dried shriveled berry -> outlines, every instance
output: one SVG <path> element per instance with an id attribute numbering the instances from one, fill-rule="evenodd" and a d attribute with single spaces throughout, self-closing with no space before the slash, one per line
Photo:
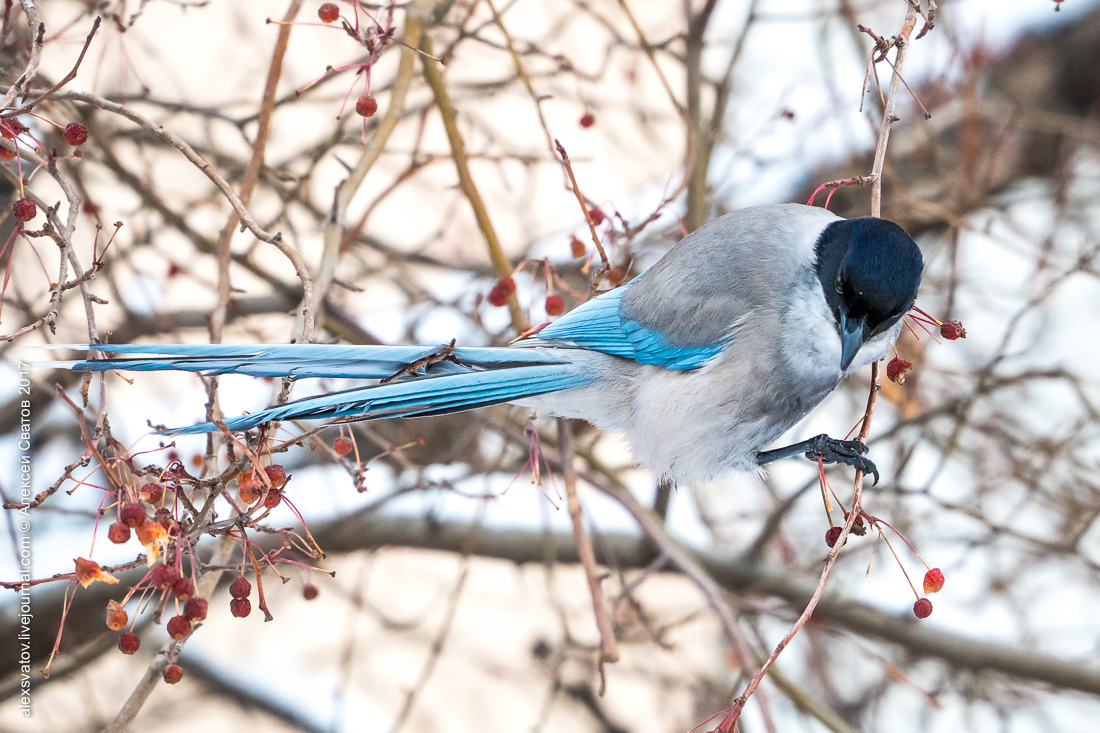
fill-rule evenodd
<path id="1" fill-rule="evenodd" d="M 580 258 L 585 256 L 587 252 L 587 249 L 584 243 L 576 236 L 572 234 L 570 242 L 572 256 L 575 258 Z"/>
<path id="2" fill-rule="evenodd" d="M 139 527 L 146 522 L 146 511 L 143 505 L 137 502 L 132 502 L 123 505 L 120 510 L 120 521 L 127 526 L 133 528 Z"/>
<path id="3" fill-rule="evenodd" d="M 195 623 L 206 619 L 208 611 L 208 600 L 197 597 L 193 597 L 188 600 L 184 606 L 184 614 Z"/>
<path id="4" fill-rule="evenodd" d="M 956 340 L 960 338 L 966 338 L 966 331 L 960 321 L 952 320 L 942 323 L 940 330 L 941 336 L 947 340 Z"/>
<path id="5" fill-rule="evenodd" d="M 545 304 L 545 309 L 548 316 L 560 316 L 564 311 L 564 302 L 560 295 L 549 295 L 546 299 Z"/>
<path id="6" fill-rule="evenodd" d="M 123 544 L 130 540 L 131 534 L 131 529 L 121 522 L 115 522 L 110 527 L 108 533 L 108 538 L 112 543 L 119 544 Z"/>
<path id="7" fill-rule="evenodd" d="M 28 128 L 16 119 L 10 119 L 0 123 L 0 133 L 4 138 L 11 139 L 26 132 Z"/>
<path id="8" fill-rule="evenodd" d="M 932 604 L 927 598 L 920 598 L 915 603 L 913 609 L 914 613 L 918 618 L 923 619 L 929 617 L 931 614 L 933 609 Z"/>
<path id="9" fill-rule="evenodd" d="M 189 635 L 191 631 L 191 621 L 186 615 L 177 615 L 170 619 L 166 626 L 167 632 L 173 639 L 177 640 L 182 639 Z"/>
<path id="10" fill-rule="evenodd" d="M 168 533 L 162 525 L 156 522 L 145 522 L 136 529 L 136 533 L 139 541 L 143 546 L 150 547 L 156 542 L 166 540 Z"/>
<path id="11" fill-rule="evenodd" d="M 261 483 L 254 479 L 247 479 L 239 483 L 238 493 L 241 501 L 247 504 L 252 504 L 259 498 L 263 491 L 263 487 Z"/>
<path id="12" fill-rule="evenodd" d="M 333 450 L 337 455 L 342 457 L 347 455 L 352 452 L 353 448 L 352 442 L 347 437 L 340 436 L 333 442 Z"/>
<path id="13" fill-rule="evenodd" d="M 833 526 L 826 532 L 825 541 L 829 547 L 834 547 L 842 532 L 842 528 L 838 526 Z"/>
<path id="14" fill-rule="evenodd" d="M 79 146 L 86 142 L 88 138 L 88 132 L 86 127 L 80 123 L 73 122 L 66 125 L 63 132 L 63 136 L 67 143 L 73 146 Z"/>
<path id="15" fill-rule="evenodd" d="M 269 465 L 265 470 L 269 479 L 273 487 L 281 487 L 286 481 L 286 470 L 280 465 Z"/>
<path id="16" fill-rule="evenodd" d="M 595 124 L 596 120 L 594 116 L 591 112 L 587 112 L 580 118 L 579 123 L 582 128 L 591 128 Z"/>
<path id="17" fill-rule="evenodd" d="M 339 17 L 339 9 L 337 5 L 333 3 L 323 3 L 318 10 L 318 17 L 323 23 L 328 24 L 335 22 Z"/>
<path id="18" fill-rule="evenodd" d="M 238 618 L 246 618 L 251 612 L 251 604 L 248 598 L 235 598 L 231 600 L 230 607 L 232 615 Z"/>
<path id="19" fill-rule="evenodd" d="M 887 365 L 886 373 L 888 378 L 892 381 L 899 384 L 903 384 L 905 380 L 905 374 L 913 368 L 913 363 L 895 356 Z"/>
<path id="20" fill-rule="evenodd" d="M 378 111 L 378 101 L 372 96 L 360 96 L 357 100 L 355 106 L 356 113 L 363 117 L 371 117 Z"/>
<path id="21" fill-rule="evenodd" d="M 121 652 L 128 655 L 132 655 L 136 653 L 140 647 L 140 639 L 136 633 L 128 631 L 123 633 L 119 638 L 118 647 Z"/>
<path id="22" fill-rule="evenodd" d="M 139 495 L 142 499 L 150 504 L 154 504 L 160 501 L 164 494 L 164 487 L 156 483 L 146 483 L 139 491 Z"/>
<path id="23" fill-rule="evenodd" d="M 195 586 L 191 579 L 184 577 L 180 577 L 174 584 L 172 588 L 174 596 L 181 601 L 186 601 L 192 598 L 195 592 Z"/>
<path id="24" fill-rule="evenodd" d="M 598 208 L 594 208 L 589 211 L 589 213 L 592 223 L 596 226 L 601 225 L 606 220 L 606 216 L 602 210 Z"/>
<path id="25" fill-rule="evenodd" d="M 154 586 L 159 589 L 167 589 L 173 587 L 179 579 L 179 575 L 174 568 L 163 563 L 159 563 L 152 568 L 150 576 L 151 581 Z"/>
<path id="26" fill-rule="evenodd" d="M 314 584 L 305 584 L 302 589 L 303 597 L 307 600 L 313 600 L 317 598 L 319 594 L 319 590 Z"/>
<path id="27" fill-rule="evenodd" d="M 128 615 L 124 608 L 116 601 L 112 599 L 108 603 L 106 618 L 106 624 L 111 630 L 116 631 L 123 629 L 128 622 Z"/>
<path id="28" fill-rule="evenodd" d="M 943 587 L 945 580 L 944 575 L 939 568 L 933 568 L 926 572 L 923 583 L 923 587 L 926 594 L 939 592 Z"/>
<path id="29" fill-rule="evenodd" d="M 35 218 L 37 211 L 34 201 L 29 198 L 24 197 L 15 201 L 13 205 L 13 214 L 15 218 L 22 222 L 27 222 Z"/>
<path id="30" fill-rule="evenodd" d="M 176 684 L 182 680 L 183 674 L 182 668 L 177 664 L 171 664 L 165 668 L 163 675 L 164 681 L 168 684 Z"/>
<path id="31" fill-rule="evenodd" d="M 264 507 L 268 509 L 273 509 L 281 503 L 282 499 L 282 491 L 278 489 L 270 489 L 264 499 Z"/>
<path id="32" fill-rule="evenodd" d="M 239 576 L 230 584 L 230 593 L 233 598 L 238 599 L 246 598 L 250 595 L 251 589 L 251 583 L 243 576 Z"/>

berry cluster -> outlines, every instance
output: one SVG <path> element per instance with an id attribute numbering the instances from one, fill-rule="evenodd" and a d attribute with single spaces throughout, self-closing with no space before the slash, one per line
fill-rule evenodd
<path id="1" fill-rule="evenodd" d="M 23 181 L 30 178 L 24 175 L 22 169 L 22 160 L 18 155 L 20 144 L 39 154 L 45 153 L 47 147 L 33 135 L 29 128 L 16 118 L 0 120 L 0 136 L 10 142 L 11 148 L 6 144 L 0 145 L 0 159 L 7 160 L 16 159 L 19 168 L 20 188 L 20 197 L 13 202 L 12 213 L 16 220 L 24 224 L 34 219 L 37 215 L 37 207 L 34 201 L 26 195 L 23 189 Z M 75 122 L 68 123 L 64 127 L 45 118 L 34 115 L 43 121 L 62 129 L 62 138 L 71 146 L 78 147 L 88 141 L 88 131 L 85 125 Z M 73 155 L 81 157 L 78 149 Z M 52 159 L 55 154 L 46 154 Z"/>

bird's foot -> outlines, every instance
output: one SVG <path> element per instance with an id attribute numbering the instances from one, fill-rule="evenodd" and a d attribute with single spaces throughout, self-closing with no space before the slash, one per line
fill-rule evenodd
<path id="1" fill-rule="evenodd" d="M 879 471 L 873 462 L 864 456 L 868 449 L 863 442 L 856 440 L 841 440 L 832 438 L 824 433 L 806 441 L 807 449 L 805 454 L 807 458 L 816 462 L 819 458 L 825 463 L 841 463 L 855 468 L 864 474 L 873 476 L 875 486 L 879 480 Z"/>

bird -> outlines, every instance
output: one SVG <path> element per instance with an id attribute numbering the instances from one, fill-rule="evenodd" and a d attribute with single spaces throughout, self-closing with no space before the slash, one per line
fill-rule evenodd
<path id="1" fill-rule="evenodd" d="M 845 219 L 825 209 L 797 204 L 774 204 L 741 209 L 722 216 L 691 232 L 639 276 L 585 302 L 533 334 L 502 347 L 311 344 L 253 345 L 193 344 L 96 344 L 77 347 L 114 356 L 54 363 L 78 372 L 180 370 L 208 375 L 241 374 L 265 377 L 342 377 L 381 380 L 371 384 L 299 399 L 223 421 L 229 431 L 243 431 L 275 421 L 334 417 L 343 421 L 440 415 L 508 402 L 624 434 L 636 461 L 676 484 L 706 480 L 730 471 L 761 472 L 766 464 L 801 453 L 816 461 L 841 463 L 880 478 L 863 442 L 820 435 L 779 448 L 769 448 L 857 369 L 882 359 L 895 342 L 919 289 L 924 261 L 919 247 L 900 225 L 880 218 Z M 210 422 L 160 431 L 167 435 L 204 433 L 221 429 Z"/>

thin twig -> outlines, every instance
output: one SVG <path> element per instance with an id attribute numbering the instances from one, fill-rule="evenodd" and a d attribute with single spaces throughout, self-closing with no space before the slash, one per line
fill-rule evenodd
<path id="1" fill-rule="evenodd" d="M 446 131 L 461 189 L 471 206 L 479 229 L 486 243 L 490 258 L 500 278 L 511 277 L 512 267 L 502 248 L 484 202 L 478 190 L 469 168 L 468 156 L 463 138 L 459 130 L 454 106 L 442 78 L 438 63 L 422 56 L 421 60 L 425 78 L 433 93 L 433 97 Z M 518 300 L 514 292 L 509 295 L 508 302 L 513 327 L 518 334 L 527 329 L 526 320 L 519 306 Z M 434 58 L 432 43 L 426 34 L 421 37 L 420 47 L 429 57 Z"/>
<path id="2" fill-rule="evenodd" d="M 587 579 L 597 625 L 601 640 L 601 652 L 599 666 L 601 680 L 600 695 L 604 693 L 605 685 L 603 666 L 606 662 L 614 663 L 620 659 L 609 609 L 602 589 L 590 536 L 584 526 L 582 509 L 577 493 L 572 426 L 566 418 L 558 417 L 557 422 L 562 459 L 562 473 L 566 489 L 568 508 L 577 545 L 578 554 Z"/>

